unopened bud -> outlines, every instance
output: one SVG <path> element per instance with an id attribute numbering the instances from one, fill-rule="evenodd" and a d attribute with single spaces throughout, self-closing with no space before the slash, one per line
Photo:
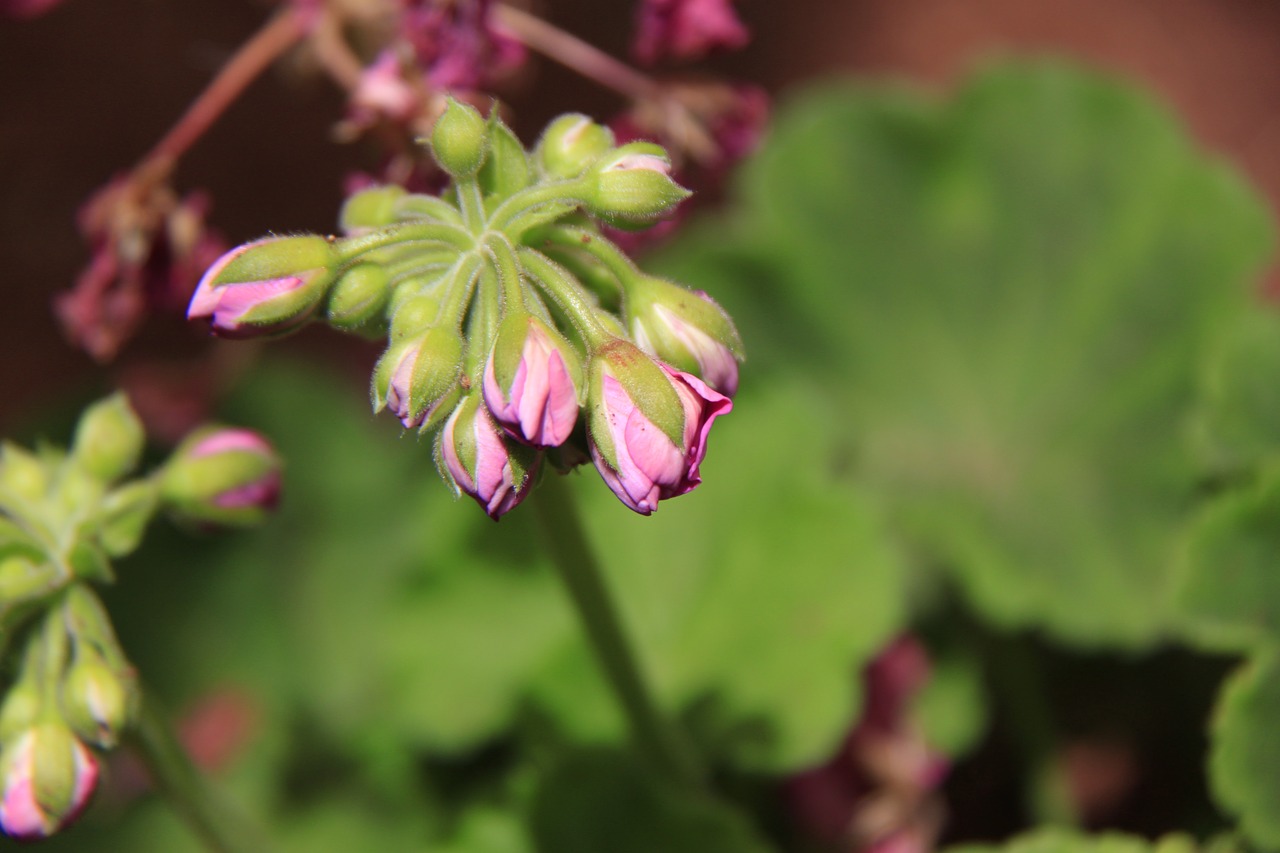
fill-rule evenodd
<path id="1" fill-rule="evenodd" d="M 350 268 L 342 274 L 332 288 L 327 305 L 327 316 L 331 325 L 344 330 L 353 330 L 365 325 L 376 319 L 386 304 L 390 294 L 390 279 L 382 266 L 370 263 L 361 263 Z"/>
<path id="2" fill-rule="evenodd" d="M 430 137 L 432 151 L 438 164 L 454 178 L 468 178 L 476 175 L 484 162 L 488 147 L 486 121 L 475 108 L 450 98 L 445 110 L 435 124 Z"/>
<path id="3" fill-rule="evenodd" d="M 485 402 L 494 418 L 520 441 L 537 446 L 558 446 L 568 439 L 576 422 L 579 409 L 579 391 L 583 386 L 581 359 L 564 338 L 540 318 L 527 314 L 511 314 L 501 322 L 484 375 L 483 388 Z"/>
<path id="4" fill-rule="evenodd" d="M 720 393 L 731 396 L 736 392 L 738 381 L 738 365 L 742 351 L 741 339 L 728 314 L 706 294 L 692 291 L 661 279 L 643 276 L 627 284 L 626 310 L 632 338 L 644 350 L 677 369 L 697 376 Z"/>
<path id="5" fill-rule="evenodd" d="M 478 177 L 482 189 L 486 195 L 504 198 L 528 186 L 530 182 L 530 170 L 528 160 L 523 146 L 515 135 L 498 117 L 496 108 L 491 115 L 488 128 L 489 152 Z"/>
<path id="6" fill-rule="evenodd" d="M 123 394 L 116 394 L 91 406 L 82 416 L 77 426 L 72 452 L 73 457 L 80 467 L 104 482 L 114 481 L 136 468 L 145 440 L 144 430 L 140 421 Z"/>
<path id="7" fill-rule="evenodd" d="M 595 162 L 586 174 L 592 183 L 585 200 L 589 212 L 612 225 L 624 228 L 644 227 L 671 211 L 692 193 L 671 180 L 671 162 L 661 147 L 650 143 L 634 142 L 622 146 Z"/>
<path id="8" fill-rule="evenodd" d="M 435 323 L 439 315 L 441 305 L 439 299 L 429 294 L 414 294 L 401 299 L 395 304 L 389 331 L 389 339 L 394 342 L 410 335 L 416 335 Z"/>
<path id="9" fill-rule="evenodd" d="M 181 444 L 163 470 L 160 483 L 161 500 L 180 518 L 199 523 L 232 526 L 250 526 L 261 522 L 278 501 L 280 486 L 280 462 L 272 446 L 258 434 L 249 430 L 230 428 L 210 428 L 194 434 Z"/>
<path id="10" fill-rule="evenodd" d="M 45 464 L 34 454 L 10 442 L 2 442 L 0 446 L 0 486 L 11 493 L 28 501 L 34 502 L 40 500 L 45 494 L 49 485 L 49 471 Z"/>
<path id="11" fill-rule="evenodd" d="M 446 415 L 456 395 L 463 357 L 464 342 L 457 330 L 446 326 L 436 326 L 416 337 L 393 343 L 380 360 L 374 372 L 373 397 L 375 411 L 387 408 L 395 414 L 406 428 L 430 429 Z"/>
<path id="12" fill-rule="evenodd" d="M 540 454 L 507 438 L 491 417 L 476 393 L 465 397 L 450 416 L 440 434 L 438 457 L 444 474 L 458 493 L 466 494 L 476 500 L 490 517 L 496 520 L 519 504 L 529 492 Z"/>
<path id="13" fill-rule="evenodd" d="M 23 731 L 0 746 L 0 783 L 4 787 L 0 802 L 0 826 L 6 834 L 24 840 L 47 838 L 74 820 L 85 808 L 96 786 L 98 775 L 98 760 L 63 724 L 46 722 Z"/>
<path id="14" fill-rule="evenodd" d="M 384 227 L 396 221 L 396 203 L 407 193 L 401 186 L 389 185 L 369 188 L 358 192 L 348 197 L 343 204 L 339 217 L 340 228 L 349 235 Z"/>
<path id="15" fill-rule="evenodd" d="M 538 144 L 534 155 L 541 170 L 549 176 L 565 179 L 577 178 L 596 160 L 610 150 L 614 144 L 614 135 L 609 129 L 580 114 L 568 114 L 559 117 L 548 126 Z"/>
<path id="16" fill-rule="evenodd" d="M 225 337 L 244 337 L 288 331 L 304 323 L 322 299 L 332 280 L 338 261 L 336 252 L 329 241 L 317 235 L 269 238 L 240 246 L 224 255 L 205 273 L 194 294 L 188 310 L 188 319 L 208 318 L 215 333 Z"/>
<path id="17" fill-rule="evenodd" d="M 121 733 L 131 720 L 136 706 L 134 685 L 131 678 L 123 677 L 95 659 L 77 662 L 69 671 L 61 687 L 61 706 L 64 718 L 68 724 L 80 738 L 104 748 L 114 747 Z"/>

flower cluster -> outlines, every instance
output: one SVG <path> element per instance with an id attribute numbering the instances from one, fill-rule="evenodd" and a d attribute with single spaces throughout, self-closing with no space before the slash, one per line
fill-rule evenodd
<path id="1" fill-rule="evenodd" d="M 189 317 L 207 319 L 216 335 L 235 337 L 283 332 L 320 317 L 335 328 L 388 339 L 374 372 L 372 394 L 375 410 L 389 409 L 408 430 L 435 431 L 438 466 L 457 492 L 472 496 L 495 520 L 526 497 L 544 461 L 564 470 L 589 458 L 621 502 L 637 512 L 649 515 L 660 500 L 686 493 L 700 483 L 699 470 L 713 419 L 731 410 L 742 346 L 730 317 L 707 295 L 644 273 L 601 232 L 601 225 L 642 229 L 668 215 L 689 193 L 673 181 L 665 151 L 647 142 L 616 145 L 611 131 L 581 115 L 561 116 L 528 152 L 495 114 L 486 119 L 469 106 L 451 101 L 429 136 L 432 155 L 452 182 L 440 196 L 414 194 L 394 185 L 367 189 L 349 198 L 340 217 L 344 237 L 276 236 L 238 246 L 210 267 L 191 301 Z"/>
<path id="2" fill-rule="evenodd" d="M 275 500 L 280 464 L 268 443 L 247 430 L 208 428 L 187 439 L 161 468 L 146 477 L 126 481 L 137 465 L 145 440 L 139 419 L 119 394 L 91 407 L 79 421 L 73 446 L 66 452 L 47 446 L 34 453 L 7 442 L 0 447 L 0 636 L 5 637 L 5 669 L 17 672 L 0 701 L 0 831 L 21 839 L 45 838 L 70 822 L 85 808 L 96 786 L 100 762 L 96 751 L 112 748 L 137 715 L 138 679 L 117 640 L 109 617 L 90 584 L 112 580 L 111 558 L 127 555 L 137 547 L 147 523 L 162 508 L 184 521 L 202 525 L 242 525 L 256 523 Z"/>

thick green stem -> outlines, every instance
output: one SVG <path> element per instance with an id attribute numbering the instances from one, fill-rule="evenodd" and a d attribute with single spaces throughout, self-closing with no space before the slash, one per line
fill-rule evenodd
<path id="1" fill-rule="evenodd" d="M 694 755 L 678 731 L 662 718 L 624 631 L 618 612 L 610 597 L 599 565 L 588 542 L 571 493 L 562 476 L 552 474 L 544 479 L 531 498 L 539 517 L 547 549 L 582 621 L 596 658 L 627 718 L 635 744 L 657 769 L 686 789 L 701 789 L 702 772 Z"/>
<path id="2" fill-rule="evenodd" d="M 201 774 L 174 735 L 166 722 L 144 693 L 139 719 L 130 736 L 136 751 L 146 765 L 154 785 L 193 832 L 200 837 L 209 850 L 218 853 L 269 853 L 273 848 L 250 823 L 246 815 L 232 803 Z"/>

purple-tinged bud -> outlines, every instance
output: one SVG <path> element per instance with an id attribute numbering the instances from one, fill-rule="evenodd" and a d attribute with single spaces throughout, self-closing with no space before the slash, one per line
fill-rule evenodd
<path id="1" fill-rule="evenodd" d="M 485 372 L 483 383 L 484 400 L 494 418 L 520 441 L 541 447 L 559 446 L 568 438 L 576 423 L 579 407 L 579 389 L 583 385 L 581 361 L 567 341 L 538 317 L 527 314 L 513 314 L 504 319 L 500 326 Z"/>
<path id="2" fill-rule="evenodd" d="M 73 821 L 85 808 L 96 786 L 99 769 L 97 759 L 71 732 L 64 724 L 47 722 L 28 729 L 0 746 L 0 783 L 4 786 L 0 801 L 0 826 L 7 835 L 23 840 L 35 840 L 49 837 Z"/>
<path id="3" fill-rule="evenodd" d="M 285 332 L 303 324 L 321 301 L 331 282 L 338 263 L 336 251 L 326 238 L 314 235 L 292 237 L 268 238 L 240 246 L 224 255 L 209 268 L 198 285 L 188 309 L 188 319 L 208 318 L 215 333 L 224 337 L 239 338 Z"/>
<path id="4" fill-rule="evenodd" d="M 475 108 L 450 98 L 445 109 L 433 128 L 430 139 L 433 154 L 438 164 L 454 178 L 469 178 L 475 176 L 483 164 L 488 151 L 489 144 L 486 121 Z"/>
<path id="5" fill-rule="evenodd" d="M 440 435 L 438 457 L 442 472 L 459 493 L 464 493 L 475 499 L 490 517 L 496 520 L 519 504 L 529 492 L 533 482 L 533 475 L 541 458 L 537 452 L 509 440 L 494 421 L 476 393 L 467 396 L 449 417 Z"/>
<path id="6" fill-rule="evenodd" d="M 585 174 L 592 184 L 584 200 L 591 214 L 616 227 L 623 228 L 646 227 L 661 217 L 673 211 L 679 203 L 692 194 L 671 179 L 671 163 L 663 148 L 652 143 L 634 142 L 619 147 L 596 161 Z"/>
<path id="7" fill-rule="evenodd" d="M 649 515 L 661 500 L 687 493 L 700 484 L 699 466 L 705 455 L 707 437 L 714 419 L 731 411 L 733 402 L 695 377 L 655 361 L 629 343 L 619 340 L 604 347 L 593 361 L 590 370 L 590 450 L 600 475 L 623 503 L 637 513 Z"/>
<path id="8" fill-rule="evenodd" d="M 543 173 L 552 177 L 567 179 L 578 177 L 597 159 L 613 148 L 615 141 L 611 130 L 580 114 L 565 114 L 556 119 L 547 126 L 536 148 L 534 156 Z"/>
<path id="9" fill-rule="evenodd" d="M 375 369 L 372 393 L 375 412 L 387 408 L 400 419 L 405 428 L 431 429 L 446 415 L 456 398 L 463 358 L 464 341 L 456 329 L 445 326 L 435 326 L 418 336 L 395 343 L 385 352 Z"/>
<path id="10" fill-rule="evenodd" d="M 160 482 L 161 501 L 180 518 L 198 523 L 228 526 L 250 526 L 260 523 L 279 501 L 281 463 L 271 444 L 254 431 L 234 428 L 210 428 L 196 433 L 183 442 L 163 469 Z"/>
<path id="11" fill-rule="evenodd" d="M 689 290 L 664 280 L 645 276 L 627 284 L 626 313 L 632 338 L 645 351 L 677 369 L 697 376 L 720 393 L 733 397 L 738 385 L 738 363 L 742 358 L 742 342 L 733 322 L 722 308 L 703 292 Z"/>
<path id="12" fill-rule="evenodd" d="M 105 482 L 111 482 L 127 474 L 135 468 L 144 445 L 145 435 L 141 422 L 123 394 L 115 394 L 87 408 L 77 425 L 72 454 L 77 463 L 88 473 Z"/>

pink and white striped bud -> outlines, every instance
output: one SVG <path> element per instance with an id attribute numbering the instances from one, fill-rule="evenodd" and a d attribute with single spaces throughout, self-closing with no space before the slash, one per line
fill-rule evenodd
<path id="1" fill-rule="evenodd" d="M 490 517 L 496 520 L 519 504 L 528 494 L 541 456 L 533 450 L 510 441 L 494 421 L 477 394 L 471 394 L 453 411 L 441 432 L 438 449 L 438 458 L 442 472 L 459 494 L 466 494 L 475 499 Z"/>
<path id="2" fill-rule="evenodd" d="M 0 783 L 4 786 L 0 801 L 0 828 L 8 835 L 25 841 L 47 838 L 74 821 L 85 808 L 96 786 L 99 770 L 97 758 L 61 723 L 42 723 L 24 731 L 0 746 Z"/>
<path id="3" fill-rule="evenodd" d="M 188 319 L 207 318 L 214 333 L 224 337 L 241 338 L 287 331 L 303 324 L 321 301 L 332 281 L 338 261 L 334 247 L 324 237 L 309 235 L 293 237 L 272 237 L 239 246 L 224 255 L 206 271 L 195 291 L 188 309 Z"/>
<path id="4" fill-rule="evenodd" d="M 731 411 L 733 402 L 694 376 L 655 361 L 627 341 L 617 340 L 603 348 L 592 361 L 589 380 L 590 449 L 598 471 L 615 495 L 631 510 L 648 516 L 661 500 L 687 493 L 700 484 L 699 466 L 705 455 L 707 438 L 714 419 Z"/>
<path id="5" fill-rule="evenodd" d="M 484 400 L 495 420 L 519 440 L 532 445 L 546 447 L 559 446 L 568 438 L 576 423 L 579 407 L 578 389 L 582 387 L 582 363 L 568 342 L 538 317 L 527 314 L 508 315 L 500 325 L 486 369 L 483 382 Z"/>
<path id="6" fill-rule="evenodd" d="M 705 293 L 692 291 L 661 279 L 646 276 L 627 283 L 626 314 L 631 336 L 642 349 L 681 371 L 697 376 L 720 393 L 730 396 L 736 393 L 738 382 L 738 363 L 742 358 L 741 338 L 728 314 Z"/>
<path id="7" fill-rule="evenodd" d="M 464 343 L 456 329 L 438 325 L 413 338 L 394 343 L 385 353 L 375 368 L 372 393 L 375 412 L 386 408 L 399 418 L 406 429 L 426 430 L 433 427 L 447 414 L 458 395 Z"/>
<path id="8" fill-rule="evenodd" d="M 160 483 L 162 501 L 180 518 L 198 523 L 231 526 L 250 526 L 261 522 L 278 503 L 280 488 L 280 461 L 270 443 L 254 431 L 232 428 L 212 428 L 196 432 L 181 444 L 163 470 Z"/>

